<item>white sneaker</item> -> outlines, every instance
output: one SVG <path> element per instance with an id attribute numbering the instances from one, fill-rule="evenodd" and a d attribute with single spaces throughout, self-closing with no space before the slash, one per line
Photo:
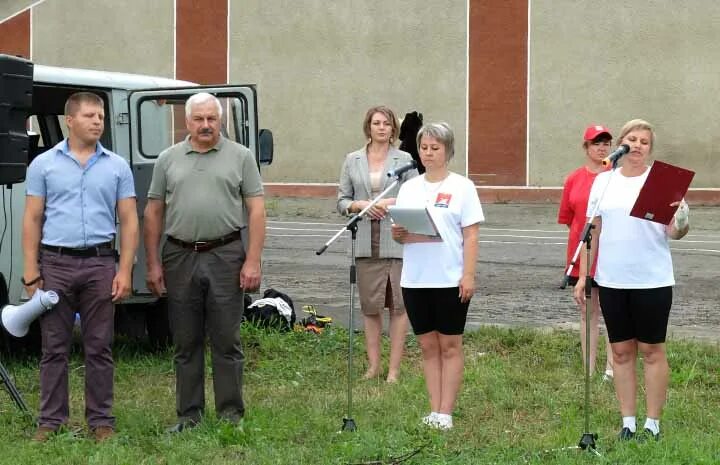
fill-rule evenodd
<path id="1" fill-rule="evenodd" d="M 431 412 L 430 414 L 422 418 L 422 423 L 428 426 L 435 427 L 437 427 L 438 421 L 437 415 L 438 416 L 437 412 Z"/>
<path id="2" fill-rule="evenodd" d="M 442 414 L 438 413 L 436 419 L 436 423 L 434 427 L 441 430 L 449 430 L 453 428 L 453 423 L 452 416 L 448 414 Z"/>

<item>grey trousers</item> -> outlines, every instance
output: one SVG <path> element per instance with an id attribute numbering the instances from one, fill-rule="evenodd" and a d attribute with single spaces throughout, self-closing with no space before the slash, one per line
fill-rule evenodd
<path id="1" fill-rule="evenodd" d="M 244 309 L 243 292 L 239 284 L 240 271 L 245 259 L 245 253 L 241 239 L 205 252 L 196 252 L 168 242 L 164 245 L 162 254 L 165 282 L 167 290 L 169 318 L 175 347 L 176 393 L 176 409 L 179 422 L 199 422 L 204 412 L 205 400 L 204 385 L 205 337 L 209 338 L 211 350 L 213 382 L 216 413 L 220 417 L 237 423 L 244 414 L 242 383 L 244 361 L 239 332 Z"/>
<path id="2" fill-rule="evenodd" d="M 59 304 L 41 316 L 42 355 L 40 363 L 40 408 L 39 425 L 55 429 L 68 422 L 69 412 L 68 363 L 76 311 L 80 314 L 82 337 L 85 365 L 85 416 L 90 429 L 102 426 L 114 427 L 115 419 L 112 415 L 114 366 L 111 347 L 114 330 L 114 309 L 111 299 L 112 281 L 116 272 L 114 256 L 82 258 L 64 256 L 43 249 L 40 254 L 40 268 L 45 290 L 55 290 L 60 296 Z"/>

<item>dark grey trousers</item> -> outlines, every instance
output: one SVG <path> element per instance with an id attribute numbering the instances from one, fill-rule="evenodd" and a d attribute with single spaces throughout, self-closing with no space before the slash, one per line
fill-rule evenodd
<path id="1" fill-rule="evenodd" d="M 42 341 L 42 357 L 40 363 L 40 410 L 39 425 L 55 429 L 68 422 L 69 412 L 68 362 L 76 311 L 80 315 L 81 328 L 85 363 L 85 416 L 90 429 L 102 426 L 114 427 L 115 419 L 112 415 L 114 367 L 111 348 L 114 330 L 114 309 L 111 299 L 112 282 L 116 271 L 114 256 L 83 258 L 64 256 L 50 251 L 40 250 L 40 268 L 44 281 L 44 290 L 55 290 L 60 296 L 59 303 L 40 317 Z"/>
<path id="2" fill-rule="evenodd" d="M 176 393 L 176 409 L 179 422 L 200 422 L 205 407 L 204 376 L 205 337 L 209 338 L 211 350 L 213 382 L 216 412 L 219 417 L 235 422 L 242 418 L 244 411 L 242 392 L 242 381 L 244 361 L 239 332 L 244 309 L 243 292 L 239 284 L 240 271 L 245 259 L 245 253 L 241 239 L 205 252 L 196 252 L 168 242 L 164 245 L 162 254 L 165 282 L 167 290 L 169 318 L 175 347 Z"/>

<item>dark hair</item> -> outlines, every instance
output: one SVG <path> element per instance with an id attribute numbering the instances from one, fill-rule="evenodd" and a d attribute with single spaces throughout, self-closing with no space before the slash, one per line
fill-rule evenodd
<path id="1" fill-rule="evenodd" d="M 390 139 L 391 144 L 397 139 L 399 132 L 399 124 L 397 118 L 392 110 L 384 105 L 371 107 L 366 114 L 363 123 L 363 130 L 366 137 L 370 139 L 370 126 L 372 118 L 375 113 L 381 113 L 391 122 L 392 128 L 392 133 Z"/>
<path id="2" fill-rule="evenodd" d="M 584 141 L 583 144 L 583 148 L 587 149 L 590 144 L 604 142 L 611 142 L 613 138 L 612 137 L 609 133 L 605 132 L 598 134 L 596 137 L 589 141 Z"/>
<path id="3" fill-rule="evenodd" d="M 88 92 L 77 92 L 70 95 L 65 104 L 64 110 L 65 116 L 72 116 L 78 111 L 82 103 L 86 103 L 99 106 L 104 108 L 104 103 L 101 97 L 94 93 Z"/>

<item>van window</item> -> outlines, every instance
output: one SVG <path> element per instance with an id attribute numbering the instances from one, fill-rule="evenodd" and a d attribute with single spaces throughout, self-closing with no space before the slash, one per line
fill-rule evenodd
<path id="1" fill-rule="evenodd" d="M 141 100 L 139 104 L 139 126 L 140 130 L 139 147 L 142 156 L 146 158 L 155 158 L 164 150 L 172 145 L 181 141 L 186 138 L 188 134 L 185 121 L 185 103 L 187 96 L 180 98 L 174 96 L 170 99 L 166 97 L 151 97 Z M 237 128 L 236 125 L 243 124 L 235 121 L 233 107 L 247 108 L 243 98 L 234 97 L 219 97 L 220 102 L 223 108 L 222 123 L 222 132 L 225 137 L 247 146 L 248 142 L 248 130 L 244 127 Z"/>

